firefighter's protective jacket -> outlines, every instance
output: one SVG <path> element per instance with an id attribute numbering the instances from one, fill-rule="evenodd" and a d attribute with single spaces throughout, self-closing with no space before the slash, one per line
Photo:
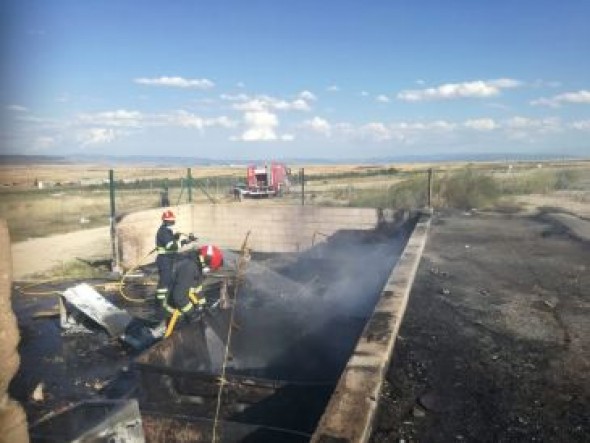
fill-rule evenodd
<path id="1" fill-rule="evenodd" d="M 157 254 L 156 263 L 158 270 L 159 278 L 156 293 L 156 299 L 161 303 L 166 303 L 166 299 L 171 285 L 172 277 L 173 265 L 178 247 L 177 238 L 168 224 L 164 222 L 161 225 L 156 234 L 156 250 Z"/>
<path id="2" fill-rule="evenodd" d="M 177 252 L 178 248 L 178 243 L 171 228 L 166 223 L 162 223 L 156 234 L 156 251 L 158 255 L 165 254 L 173 254 Z"/>
<path id="3" fill-rule="evenodd" d="M 178 256 L 174 266 L 171 290 L 172 300 L 173 307 L 180 310 L 183 314 L 189 312 L 195 305 L 198 306 L 204 304 L 205 300 L 202 294 L 202 285 L 204 277 L 200 256 L 197 251 L 189 251 Z"/>

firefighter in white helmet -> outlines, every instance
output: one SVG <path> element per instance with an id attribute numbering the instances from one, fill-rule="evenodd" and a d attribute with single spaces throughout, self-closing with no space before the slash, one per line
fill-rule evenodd
<path id="1" fill-rule="evenodd" d="M 179 254 L 178 258 L 174 266 L 171 289 L 171 299 L 169 303 L 171 307 L 176 310 L 176 317 L 181 315 L 189 321 L 203 309 L 206 302 L 203 292 L 202 284 L 205 275 L 211 271 L 219 269 L 223 264 L 223 253 L 219 248 L 213 245 L 205 245 L 196 250 L 192 250 Z"/>
<path id="2" fill-rule="evenodd" d="M 175 214 L 170 210 L 166 210 L 161 215 L 162 222 L 155 236 L 156 250 L 157 255 L 156 262 L 159 277 L 156 292 L 156 302 L 164 306 L 170 289 L 172 277 L 173 265 L 179 246 L 178 242 L 181 234 L 173 232 L 172 227 L 175 223 L 176 219 Z"/>

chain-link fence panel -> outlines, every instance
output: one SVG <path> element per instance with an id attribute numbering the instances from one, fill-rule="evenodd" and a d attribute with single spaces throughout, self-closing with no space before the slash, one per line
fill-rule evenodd
<path id="1" fill-rule="evenodd" d="M 429 186 L 429 170 L 411 171 L 400 171 L 394 168 L 380 167 L 359 167 L 359 169 L 335 173 L 305 173 L 296 175 L 291 193 L 290 201 L 295 204 L 300 204 L 320 206 L 337 206 L 394 209 L 407 209 L 424 207 L 428 204 Z"/>
<path id="2" fill-rule="evenodd" d="M 470 209 L 477 208 L 543 206 L 567 206 L 573 211 L 590 216 L 590 162 L 578 161 L 563 162 L 505 162 L 463 165 L 434 165 L 430 176 L 429 168 L 414 169 L 409 166 L 342 166 L 336 165 L 300 167 L 291 165 L 288 183 L 277 196 L 265 198 L 243 198 L 234 191 L 247 182 L 247 166 L 150 167 L 142 166 L 111 169 L 104 167 L 85 168 L 78 165 L 4 171 L 0 191 L 0 211 L 7 220 L 12 240 L 17 241 L 109 225 L 113 209 L 116 220 L 126 214 L 159 207 L 173 207 L 187 203 L 204 204 L 304 205 L 335 207 L 367 207 L 389 209 L 412 209 L 425 207 Z"/>

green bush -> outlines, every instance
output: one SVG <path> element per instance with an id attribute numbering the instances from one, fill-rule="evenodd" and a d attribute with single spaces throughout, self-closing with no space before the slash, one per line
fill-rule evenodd
<path id="1" fill-rule="evenodd" d="M 340 197 L 349 196 L 349 206 L 356 207 L 376 207 L 398 209 L 408 209 L 422 207 L 426 205 L 427 181 L 425 174 L 419 174 L 409 179 L 399 183 L 382 188 L 364 189 L 353 189 L 353 192 L 345 191 L 341 191 Z"/>
<path id="2" fill-rule="evenodd" d="M 561 170 L 556 173 L 555 189 L 560 190 L 564 190 L 573 188 L 580 178 L 580 174 L 579 171 L 569 170 Z"/>
<path id="3" fill-rule="evenodd" d="M 494 178 L 481 172 L 477 172 L 470 168 L 469 168 L 441 177 L 437 177 L 434 182 L 436 185 L 435 193 L 439 196 L 438 201 L 441 206 L 464 209 L 479 208 L 485 207 L 494 204 L 500 196 L 500 190 Z"/>
<path id="4" fill-rule="evenodd" d="M 513 176 L 502 180 L 501 182 L 504 193 L 513 195 L 532 194 L 542 194 L 557 190 L 573 189 L 580 180 L 580 175 L 579 171 L 562 169 L 560 170 L 539 170 L 517 173 Z"/>

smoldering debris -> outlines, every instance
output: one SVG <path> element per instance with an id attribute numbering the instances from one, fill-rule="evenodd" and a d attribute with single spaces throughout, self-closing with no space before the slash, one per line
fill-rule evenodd
<path id="1" fill-rule="evenodd" d="M 338 377 L 348 359 L 405 243 L 404 231 L 387 237 L 373 232 L 362 233 L 352 231 L 335 235 L 313 248 L 297 255 L 273 255 L 264 260 L 252 260 L 247 264 L 236 296 L 233 321 L 228 312 L 205 317 L 202 330 L 198 333 L 193 325 L 186 326 L 191 331 L 178 331 L 171 344 L 159 343 L 143 360 L 147 364 L 181 367 L 185 371 L 218 373 L 224 360 L 229 374 L 291 381 L 333 383 Z M 230 321 L 233 322 L 230 347 L 227 342 Z M 231 358 L 224 359 L 227 351 Z"/>
<path id="2" fill-rule="evenodd" d="M 250 263 L 245 274 L 245 282 L 239 293 L 237 308 L 237 321 L 240 326 L 240 333 L 235 335 L 233 368 L 239 372 L 262 373 L 282 379 L 337 379 L 357 340 L 399 255 L 404 238 L 394 237 L 382 238 L 367 234 L 342 236 L 327 241 L 299 255 L 296 260 L 282 263 L 280 257 L 261 263 Z"/>

